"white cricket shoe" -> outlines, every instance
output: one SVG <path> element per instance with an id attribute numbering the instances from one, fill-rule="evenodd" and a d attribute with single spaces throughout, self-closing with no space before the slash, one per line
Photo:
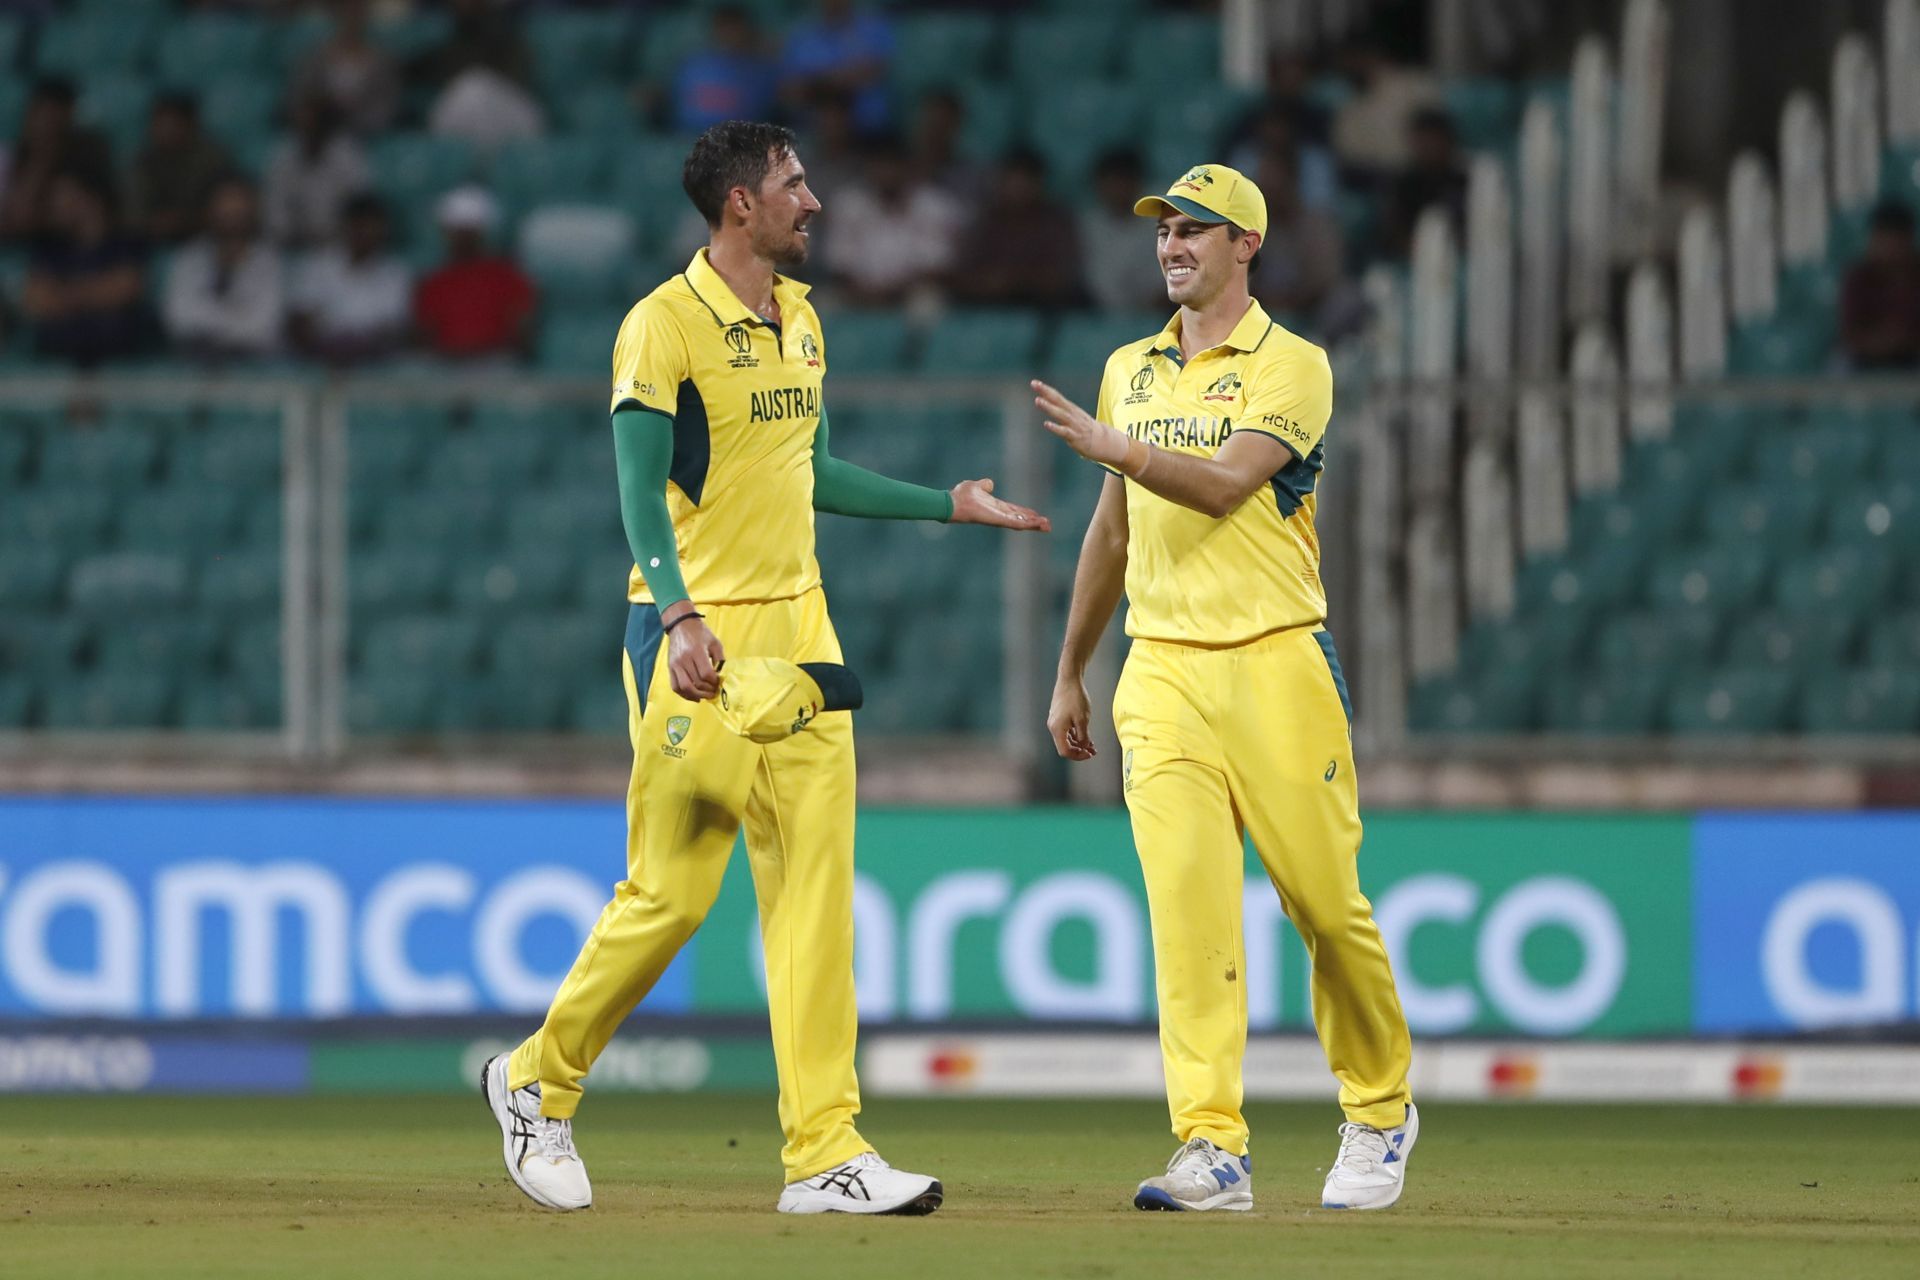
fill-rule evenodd
<path id="1" fill-rule="evenodd" d="M 877 1154 L 869 1151 L 833 1168 L 803 1180 L 786 1184 L 777 1204 L 778 1212 L 796 1214 L 829 1213 L 923 1215 L 932 1213 L 943 1204 L 944 1192 L 939 1179 L 895 1169 Z"/>
<path id="2" fill-rule="evenodd" d="M 502 1053 L 483 1065 L 481 1081 L 483 1094 L 502 1132 L 505 1167 L 516 1186 L 541 1206 L 563 1212 L 591 1207 L 592 1192 L 584 1164 L 573 1145 L 570 1120 L 545 1118 L 540 1113 L 540 1091 L 538 1082 L 516 1090 L 509 1090 L 509 1054 Z"/>
<path id="3" fill-rule="evenodd" d="M 1221 1210 L 1248 1211 L 1253 1205 L 1250 1156 L 1234 1156 L 1204 1138 L 1194 1137 L 1178 1150 L 1168 1164 L 1166 1174 L 1141 1181 L 1132 1200 L 1135 1207 L 1142 1210 L 1193 1211 Z"/>
<path id="4" fill-rule="evenodd" d="M 1366 1210 L 1388 1208 L 1398 1201 L 1403 1189 L 1406 1166 L 1420 1131 L 1417 1108 L 1409 1102 L 1403 1124 L 1387 1131 L 1349 1122 L 1340 1127 L 1341 1147 L 1324 1185 L 1322 1208 Z"/>

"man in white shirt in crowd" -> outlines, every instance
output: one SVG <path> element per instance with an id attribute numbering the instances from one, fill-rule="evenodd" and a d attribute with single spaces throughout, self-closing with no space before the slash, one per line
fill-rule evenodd
<path id="1" fill-rule="evenodd" d="M 389 219 L 385 204 L 375 195 L 364 193 L 350 199 L 343 212 L 343 232 L 339 242 L 315 252 L 295 271 L 291 293 L 291 331 L 296 348 L 311 356 L 342 365 L 381 359 L 398 352 L 405 340 L 411 312 L 412 278 L 405 264 L 388 251 Z"/>
<path id="2" fill-rule="evenodd" d="M 166 285 L 162 315 L 167 336 L 177 350 L 206 359 L 223 360 L 272 356 L 280 350 L 284 313 L 283 271 L 279 252 L 261 237 L 258 201 L 252 185 L 243 178 L 224 178 L 209 195 L 205 233 L 176 254 Z"/>
<path id="3" fill-rule="evenodd" d="M 954 247 L 966 217 L 955 197 L 914 176 L 908 152 L 897 138 L 885 137 L 870 141 L 865 151 L 862 180 L 840 193 L 833 206 L 824 257 L 827 270 L 848 301 L 867 306 L 891 306 L 911 302 L 917 293 L 930 288 L 953 264 Z"/>

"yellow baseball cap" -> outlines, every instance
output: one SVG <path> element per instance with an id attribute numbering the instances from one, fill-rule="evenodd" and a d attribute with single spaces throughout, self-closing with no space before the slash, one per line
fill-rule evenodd
<path id="1" fill-rule="evenodd" d="M 798 664 L 776 657 L 727 658 L 720 670 L 721 687 L 716 703 L 721 721 L 730 731 L 759 743 L 772 743 L 799 733 L 821 712 L 859 709 L 864 697 L 858 678 L 844 665 L 821 663 Z"/>
<path id="2" fill-rule="evenodd" d="M 1268 227 L 1267 210 L 1263 194 L 1254 182 L 1233 168 L 1218 164 L 1200 164 L 1189 169 L 1162 195 L 1148 195 L 1135 202 L 1134 211 L 1137 215 L 1158 218 L 1169 212 L 1177 212 L 1205 223 L 1228 223 L 1264 236 Z"/>

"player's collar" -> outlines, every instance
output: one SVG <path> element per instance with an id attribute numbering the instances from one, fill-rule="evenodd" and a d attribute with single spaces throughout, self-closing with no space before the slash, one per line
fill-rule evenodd
<path id="1" fill-rule="evenodd" d="M 1251 300 L 1246 312 L 1222 344 L 1242 353 L 1253 351 L 1259 346 L 1274 323 L 1257 300 Z M 1182 312 L 1176 311 L 1162 331 L 1152 341 L 1149 352 L 1179 359 L 1181 346 Z"/>
<path id="2" fill-rule="evenodd" d="M 740 301 L 726 282 L 710 264 L 707 249 L 703 247 L 697 251 L 684 273 L 690 288 L 721 325 L 745 324 L 764 325 L 772 323 Z M 790 304 L 800 302 L 810 290 L 810 286 L 775 273 L 773 295 L 784 317 Z"/>

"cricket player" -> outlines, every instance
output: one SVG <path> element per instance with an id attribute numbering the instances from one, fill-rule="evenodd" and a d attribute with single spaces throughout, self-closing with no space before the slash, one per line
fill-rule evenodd
<path id="1" fill-rule="evenodd" d="M 615 340 L 611 410 L 624 527 L 634 558 L 623 672 L 634 761 L 628 793 L 628 869 L 533 1036 L 485 1065 L 481 1084 L 502 1132 L 507 1170 L 518 1187 L 543 1207 L 587 1208 L 592 1190 L 570 1130 L 586 1075 L 619 1024 L 651 988 L 712 906 L 742 822 L 758 901 L 784 1139 L 781 1212 L 929 1213 L 942 1203 L 937 1179 L 890 1168 L 857 1131 L 852 907 L 855 767 L 850 709 L 858 700 L 829 617 L 814 552 L 814 512 L 983 524 L 1045 532 L 1049 523 L 1034 511 L 994 499 L 989 479 L 936 491 L 884 478 L 831 457 L 822 394 L 828 346 L 805 286 L 776 272 L 806 260 L 810 221 L 820 210 L 786 129 L 736 121 L 713 126 L 693 144 L 682 185 L 710 227 L 710 245 L 629 312 Z"/>
<path id="2" fill-rule="evenodd" d="M 1253 1204 L 1241 1075 L 1248 1021 L 1242 932 L 1243 832 L 1250 837 L 1311 959 L 1313 1017 L 1347 1116 L 1321 1201 L 1326 1208 L 1383 1209 L 1398 1200 L 1419 1126 L 1407 1083 L 1411 1046 L 1384 946 L 1356 878 L 1361 835 L 1346 686 L 1327 630 L 1314 514 L 1333 388 L 1324 351 L 1274 323 L 1249 294 L 1248 277 L 1267 225 L 1265 201 L 1252 181 L 1224 165 L 1198 165 L 1134 210 L 1157 221 L 1158 258 L 1177 312 L 1160 333 L 1120 348 L 1107 360 L 1094 416 L 1042 382 L 1032 384 L 1049 430 L 1110 472 L 1084 540 L 1048 724 L 1058 752 L 1072 761 L 1093 757 L 1083 671 L 1125 588 L 1132 645 L 1113 701 L 1125 792 L 1148 898 L 1156 965 L 1162 1048 L 1173 1130 L 1181 1145 L 1164 1174 L 1141 1181 L 1133 1201 L 1139 1209 L 1246 1210 Z"/>

